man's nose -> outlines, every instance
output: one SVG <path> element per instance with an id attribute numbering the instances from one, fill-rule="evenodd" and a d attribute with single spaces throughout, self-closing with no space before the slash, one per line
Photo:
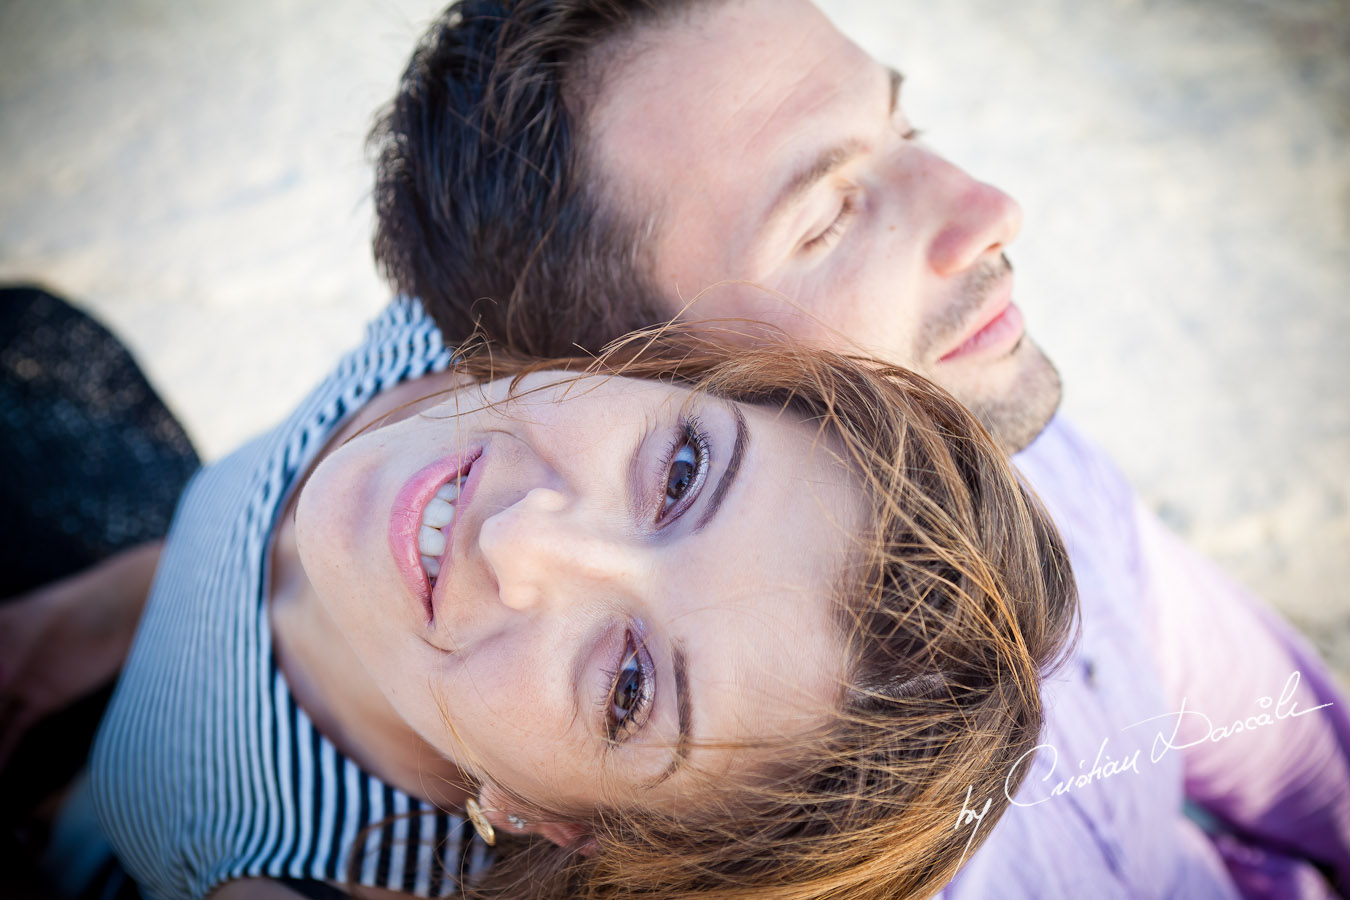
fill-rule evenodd
<path id="1" fill-rule="evenodd" d="M 928 264 L 938 274 L 944 276 L 959 274 L 990 254 L 999 252 L 1016 238 L 1021 229 L 1022 213 L 1020 205 L 1010 196 L 992 185 L 976 180 L 958 167 L 934 156 L 927 174 L 931 184 L 942 193 L 933 198 L 934 208 L 942 212 L 928 247 Z"/>
<path id="2" fill-rule="evenodd" d="M 501 602 L 515 609 L 526 610 L 552 603 L 566 603 L 592 595 L 601 584 L 621 582 L 635 571 L 633 550 L 604 525 L 603 516 L 582 510 L 563 493 L 547 488 L 534 488 L 515 503 L 490 517 L 480 528 L 479 547 L 496 578 Z"/>

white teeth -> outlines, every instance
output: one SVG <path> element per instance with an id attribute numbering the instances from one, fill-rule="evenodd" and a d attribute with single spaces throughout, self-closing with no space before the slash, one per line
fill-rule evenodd
<path id="1" fill-rule="evenodd" d="M 444 499 L 434 498 L 427 505 L 422 516 L 421 525 L 439 529 L 451 523 L 454 517 L 455 507 Z"/>
<path id="2" fill-rule="evenodd" d="M 443 533 L 435 528 L 424 526 L 420 528 L 418 539 L 418 548 L 421 555 L 438 558 L 445 552 L 446 544 L 446 539 Z"/>
<path id="3" fill-rule="evenodd" d="M 442 530 L 453 522 L 462 479 L 457 479 L 440 487 L 433 499 L 429 501 L 423 513 L 418 538 L 418 546 L 422 565 L 430 581 L 434 582 L 439 573 L 441 556 L 446 552 L 447 540 Z"/>

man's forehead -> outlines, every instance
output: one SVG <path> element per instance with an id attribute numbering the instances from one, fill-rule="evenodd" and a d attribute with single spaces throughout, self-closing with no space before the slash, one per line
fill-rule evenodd
<path id="1" fill-rule="evenodd" d="M 738 0 L 710 4 L 641 38 L 644 52 L 628 58 L 608 73 L 588 124 L 597 165 L 620 193 L 619 202 L 669 212 L 672 206 L 717 212 L 719 221 L 729 213 L 753 215 L 746 203 L 765 203 L 783 169 L 797 166 L 846 132 L 854 105 L 870 103 L 872 94 L 886 91 L 887 72 L 841 33 L 811 4 L 803 0 Z M 722 249 L 736 254 L 745 248 L 728 246 Z"/>
<path id="2" fill-rule="evenodd" d="M 608 72 L 587 126 L 602 151 L 614 161 L 668 157 L 689 161 L 689 148 L 701 149 L 703 158 L 713 159 L 737 152 L 774 150 L 786 127 L 827 115 L 838 97 L 877 71 L 878 65 L 834 27 L 812 4 L 800 0 L 755 0 L 709 4 L 702 14 L 679 19 L 642 38 L 645 51 L 628 58 Z M 652 171 L 640 162 L 632 167 L 638 171 Z"/>

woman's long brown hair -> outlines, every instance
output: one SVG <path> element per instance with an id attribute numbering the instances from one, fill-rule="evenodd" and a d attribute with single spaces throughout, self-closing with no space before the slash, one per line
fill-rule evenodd
<path id="1" fill-rule="evenodd" d="M 557 368 L 677 383 L 718 397 L 790 411 L 818 429 L 822 447 L 848 467 L 863 492 L 866 526 L 852 538 L 856 552 L 841 562 L 836 601 L 838 629 L 848 657 L 837 709 L 828 727 L 772 746 L 772 776 L 740 780 L 707 777 L 680 815 L 606 804 L 583 816 L 595 843 L 587 854 L 540 839 L 504 837 L 489 872 L 463 892 L 475 900 L 612 900 L 646 898 L 717 900 L 888 899 L 928 896 L 943 887 L 989 832 L 1020 783 L 1018 760 L 1035 746 L 1043 723 L 1040 678 L 1064 656 L 1075 633 L 1077 606 L 1067 555 L 1055 528 L 982 426 L 949 393 L 906 369 L 781 341 L 730 341 L 708 324 L 636 332 L 595 357 L 527 362 L 480 351 L 467 353 L 461 368 L 478 381 Z M 956 827 L 967 796 L 975 809 L 990 808 L 979 827 Z"/>

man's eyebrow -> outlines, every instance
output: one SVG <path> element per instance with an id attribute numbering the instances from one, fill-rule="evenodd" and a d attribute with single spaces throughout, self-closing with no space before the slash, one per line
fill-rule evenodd
<path id="1" fill-rule="evenodd" d="M 792 207 L 801 201 L 814 186 L 865 151 L 866 145 L 862 140 L 849 140 L 825 150 L 789 178 L 778 192 L 763 218 L 762 230 L 767 230 Z"/>
<path id="2" fill-rule="evenodd" d="M 866 150 L 866 143 L 860 140 L 848 140 L 825 150 L 814 158 L 810 163 L 794 173 L 780 188 L 762 220 L 761 230 L 766 230 L 781 216 L 808 193 L 810 189 Z M 904 77 L 896 68 L 887 68 L 889 88 L 888 116 L 894 117 L 899 105 L 899 96 Z"/>
<path id="3" fill-rule="evenodd" d="M 696 533 L 704 529 L 716 515 L 730 489 L 735 481 L 749 447 L 750 435 L 744 415 L 736 404 L 730 406 L 735 420 L 736 433 L 731 453 L 726 466 L 702 514 L 693 530 Z"/>
<path id="4" fill-rule="evenodd" d="M 688 760 L 691 746 L 692 722 L 692 706 L 687 669 L 687 660 L 682 644 L 677 641 L 672 641 L 672 666 L 674 674 L 678 719 L 678 734 L 674 757 L 665 770 L 645 786 L 649 789 L 655 787 L 672 777 Z"/>

